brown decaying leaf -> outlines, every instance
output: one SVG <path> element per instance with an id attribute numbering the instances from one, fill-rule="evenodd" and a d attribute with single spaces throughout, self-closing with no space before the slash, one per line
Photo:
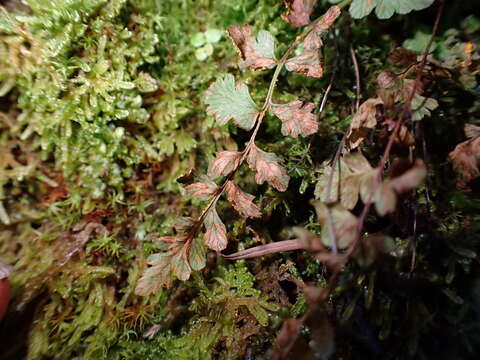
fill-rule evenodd
<path id="1" fill-rule="evenodd" d="M 343 249 L 351 245 L 357 239 L 357 233 L 358 219 L 349 211 L 340 204 L 336 204 L 330 207 L 331 216 L 333 220 L 333 226 L 338 248 Z M 328 225 L 327 206 L 321 201 L 316 200 L 311 202 L 315 208 L 319 222 L 322 226 L 322 233 L 321 238 L 323 243 L 327 246 L 332 246 L 332 241 L 328 229 Z"/>
<path id="2" fill-rule="evenodd" d="M 243 216 L 248 217 L 257 218 L 261 217 L 261 212 L 258 206 L 253 203 L 254 196 L 246 193 L 241 190 L 231 181 L 227 181 L 225 187 L 227 194 L 227 199 L 238 212 Z"/>
<path id="3" fill-rule="evenodd" d="M 226 228 L 225 226 L 219 217 L 216 209 L 213 207 L 207 212 L 204 223 L 206 230 L 204 238 L 205 245 L 211 249 L 216 251 L 220 251 L 226 248 L 228 241 L 226 235 Z"/>
<path id="4" fill-rule="evenodd" d="M 304 49 L 308 51 L 311 50 L 318 50 L 322 46 L 322 42 L 319 34 L 323 31 L 328 30 L 333 24 L 336 19 L 337 19 L 341 12 L 340 8 L 337 6 L 331 6 L 327 11 L 316 24 L 313 30 L 308 34 L 304 40 L 303 45 Z"/>
<path id="5" fill-rule="evenodd" d="M 227 32 L 234 45 L 237 49 L 243 61 L 240 64 L 241 67 L 247 67 L 253 70 L 257 70 L 272 67 L 276 64 L 276 60 L 269 57 L 262 56 L 257 49 L 257 41 L 253 34 L 252 27 L 248 25 L 241 26 L 235 25 L 227 29 Z"/>
<path id="6" fill-rule="evenodd" d="M 380 73 L 377 77 L 377 83 L 380 88 L 384 89 L 388 89 L 394 86 L 396 82 L 397 76 L 396 74 L 391 71 L 385 70 Z"/>
<path id="7" fill-rule="evenodd" d="M 321 32 L 326 30 L 331 27 L 331 26 L 340 13 L 340 8 L 337 6 L 332 6 L 322 17 L 316 24 L 312 30 L 305 38 L 303 42 L 303 48 L 304 52 L 299 55 L 289 59 L 285 64 L 286 69 L 290 71 L 294 71 L 310 77 L 319 78 L 323 77 L 323 66 L 319 56 L 319 50 L 322 45 L 322 41 L 320 36 Z"/>
<path id="8" fill-rule="evenodd" d="M 262 184 L 266 181 L 275 188 L 280 191 L 284 191 L 287 189 L 290 178 L 285 170 L 278 163 L 280 159 L 273 153 L 264 152 L 254 144 L 251 147 L 247 157 L 247 161 L 251 169 L 257 172 L 255 179 L 258 184 Z"/>
<path id="9" fill-rule="evenodd" d="M 427 170 L 423 160 L 417 159 L 411 168 L 404 172 L 402 175 L 389 179 L 383 183 L 377 191 L 374 197 L 375 207 L 379 215 L 383 216 L 394 211 L 396 207 L 398 195 L 405 192 L 412 190 L 419 186 L 424 180 L 427 174 Z"/>
<path id="10" fill-rule="evenodd" d="M 185 236 L 166 236 L 158 239 L 159 243 L 165 243 L 168 247 L 168 251 L 163 253 L 158 253 L 150 255 L 147 259 L 147 264 L 152 265 L 146 269 L 142 276 L 138 281 L 135 290 L 136 295 L 145 296 L 157 293 L 164 287 L 168 287 L 171 285 L 173 268 L 172 263 L 175 257 L 180 257 L 180 260 L 184 258 L 181 255 L 181 250 L 184 246 Z M 188 271 L 188 276 L 182 276 L 182 278 L 188 278 L 190 274 Z"/>
<path id="11" fill-rule="evenodd" d="M 339 6 L 334 5 L 329 8 L 317 23 L 315 26 L 314 31 L 318 32 L 322 31 L 327 30 L 332 26 L 335 21 L 339 16 L 341 12 L 341 10 Z"/>
<path id="12" fill-rule="evenodd" d="M 201 200 L 207 200 L 218 191 L 218 186 L 212 181 L 204 178 L 204 181 L 191 184 L 185 187 L 186 192 L 190 195 L 197 197 Z"/>
<path id="13" fill-rule="evenodd" d="M 299 335 L 302 325 L 302 321 L 299 319 L 291 318 L 284 321 L 280 330 L 276 337 L 275 346 L 275 354 L 272 358 L 272 360 L 280 360 L 287 359 L 289 353 L 296 341 Z"/>
<path id="14" fill-rule="evenodd" d="M 457 185 L 460 189 L 468 190 L 468 183 L 480 176 L 480 127 L 470 124 L 466 124 L 464 129 L 465 133 L 469 140 L 458 144 L 455 148 L 449 155 L 453 165 L 454 170 L 456 171 L 460 178 Z"/>
<path id="15" fill-rule="evenodd" d="M 328 318 L 326 311 L 322 307 L 317 306 L 318 301 L 312 305 L 312 309 L 307 313 L 305 319 L 288 319 L 283 323 L 282 328 L 277 336 L 274 353 L 270 360 L 279 360 L 296 359 L 300 360 L 329 359 L 334 351 L 334 330 Z M 310 340 L 308 344 L 300 333 L 303 323 L 309 330 Z"/>
<path id="16" fill-rule="evenodd" d="M 333 169 L 330 165 L 326 165 L 323 172 L 318 181 L 315 191 L 315 196 L 325 202 L 328 200 L 331 202 L 337 202 L 340 198 L 340 203 L 347 209 L 353 209 L 358 202 L 359 194 L 364 204 L 372 199 L 372 191 L 375 178 L 375 171 L 370 165 L 368 161 L 361 152 L 350 152 L 341 157 L 333 175 L 330 195 L 327 192 L 328 184 L 328 180 Z"/>
<path id="17" fill-rule="evenodd" d="M 359 146 L 364 139 L 368 133 L 369 129 L 373 129 L 377 125 L 376 114 L 376 106 L 383 103 L 380 98 L 370 98 L 363 103 L 353 117 L 351 125 L 349 131 L 347 135 L 347 140 L 351 148 L 353 149 Z"/>
<path id="18" fill-rule="evenodd" d="M 396 137 L 394 140 L 394 143 L 398 143 L 403 144 L 406 146 L 413 146 L 415 143 L 415 139 L 412 133 L 408 128 L 407 126 L 403 125 L 401 125 Z"/>
<path id="19" fill-rule="evenodd" d="M 306 25 L 310 23 L 310 16 L 318 0 L 284 0 L 285 5 L 289 10 L 288 12 L 281 15 L 282 18 L 293 26 L 298 27 Z"/>
<path id="20" fill-rule="evenodd" d="M 478 126 L 471 124 L 465 124 L 464 129 L 465 134 L 467 138 L 472 139 L 480 136 L 480 126 Z"/>
<path id="21" fill-rule="evenodd" d="M 272 111 L 282 122 L 282 126 L 281 131 L 283 135 L 289 135 L 295 138 L 299 135 L 306 136 L 316 133 L 318 130 L 318 122 L 315 114 L 312 113 L 315 106 L 313 103 L 308 103 L 304 104 L 300 99 L 286 104 L 272 106 Z"/>
<path id="22" fill-rule="evenodd" d="M 392 187 L 388 182 L 381 184 L 380 188 L 376 192 L 374 200 L 375 204 L 375 208 L 377 212 L 380 216 L 384 216 L 389 213 L 391 213 L 395 210 L 397 202 L 397 196 Z"/>
<path id="23" fill-rule="evenodd" d="M 405 172 L 401 175 L 393 178 L 389 180 L 392 187 L 398 194 L 411 190 L 417 187 L 422 183 L 425 178 L 427 174 L 427 170 L 425 164 L 422 159 L 417 159 L 411 168 Z"/>
<path id="24" fill-rule="evenodd" d="M 174 227 L 178 234 L 179 233 L 188 233 L 192 229 L 195 224 L 197 220 L 196 218 L 192 217 L 179 217 L 175 222 Z"/>
<path id="25" fill-rule="evenodd" d="M 190 276 L 192 270 L 189 263 L 188 258 L 188 252 L 191 246 L 187 243 L 182 245 L 178 245 L 179 249 L 174 256 L 171 257 L 171 268 L 172 272 L 179 280 L 186 281 Z"/>
<path id="26" fill-rule="evenodd" d="M 319 54 L 317 50 L 311 50 L 313 51 L 308 51 L 298 56 L 294 57 L 290 59 L 285 63 L 285 67 L 290 71 L 294 71 L 310 77 L 319 78 L 323 77 L 323 71 L 322 64 L 320 61 Z"/>
<path id="27" fill-rule="evenodd" d="M 205 255 L 204 248 L 198 240 L 192 238 L 192 234 L 183 233 L 176 236 L 165 236 L 157 239 L 155 244 L 162 252 L 151 254 L 147 259 L 147 264 L 150 265 L 144 272 L 142 276 L 139 280 L 135 289 L 136 294 L 142 296 L 146 296 L 157 293 L 164 287 L 170 287 L 174 278 L 184 281 L 190 277 L 192 271 L 197 271 L 201 269 L 205 266 Z M 185 218 L 187 224 L 191 223 L 190 218 Z"/>
<path id="28" fill-rule="evenodd" d="M 417 61 L 417 58 L 418 54 L 414 52 L 401 47 L 398 47 L 392 51 L 389 55 L 388 60 L 388 62 L 396 66 L 400 67 L 404 67 L 409 66 L 413 64 Z"/>
<path id="29" fill-rule="evenodd" d="M 227 176 L 239 166 L 242 156 L 241 152 L 231 151 L 222 151 L 216 153 L 216 158 L 210 166 L 208 170 L 208 176 L 215 178 L 221 175 Z"/>
<path id="30" fill-rule="evenodd" d="M 291 291 L 298 292 L 303 285 L 303 281 L 294 277 L 290 272 L 293 264 L 281 264 L 284 262 L 280 259 L 267 266 L 263 266 L 261 270 L 255 274 L 256 282 L 260 291 L 271 299 L 271 301 L 280 306 L 292 306 L 293 304 L 287 293 L 282 285 L 288 283 L 293 286 Z"/>

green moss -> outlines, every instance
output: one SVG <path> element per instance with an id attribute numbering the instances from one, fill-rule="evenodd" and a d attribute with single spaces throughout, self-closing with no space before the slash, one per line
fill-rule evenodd
<path id="1" fill-rule="evenodd" d="M 270 319 L 272 313 L 278 310 L 277 306 L 270 302 L 259 291 L 254 288 L 254 277 L 247 269 L 244 264 L 239 263 L 221 270 L 211 283 L 205 284 L 200 277 L 196 277 L 195 282 L 200 288 L 200 293 L 189 306 L 189 310 L 194 314 L 189 323 L 180 336 L 169 333 L 161 333 L 152 341 L 145 341 L 121 340 L 108 354 L 107 359 L 126 359 L 134 357 L 149 359 L 164 359 L 205 360 L 214 358 L 223 359 L 234 359 L 243 357 L 250 342 L 249 337 L 259 335 L 265 335 L 261 329 L 272 323 Z"/>
<path id="2" fill-rule="evenodd" d="M 209 253 L 206 268 L 184 283 L 176 282 L 157 296 L 137 297 L 133 292 L 148 255 L 155 252 L 155 237 L 169 234 L 178 216 L 196 215 L 194 200 L 184 196 L 176 179 L 194 167 L 202 174 L 216 151 L 240 149 L 247 139 L 243 130 L 214 126 L 214 118 L 205 114 L 204 91 L 222 73 L 232 73 L 248 83 L 254 100 L 264 99 L 270 73 L 236 70 L 236 54 L 223 31 L 229 25 L 251 23 L 256 30 L 267 29 L 277 37 L 279 54 L 298 33 L 278 16 L 284 9 L 281 1 L 177 0 L 55 0 L 29 0 L 24 2 L 7 1 L 8 11 L 0 9 L 0 252 L 2 261 L 15 266 L 10 279 L 14 288 L 13 305 L 0 327 L 0 334 L 12 348 L 4 351 L 10 358 L 101 359 L 234 359 L 267 354 L 283 316 L 301 317 L 307 310 L 306 299 L 296 287 L 279 283 L 271 293 L 281 294 L 286 308 L 278 309 L 279 299 L 266 296 L 254 275 L 272 265 L 272 257 L 229 264 Z M 431 176 L 416 198 L 410 197 L 400 204 L 400 216 L 380 220 L 375 214 L 367 217 L 366 231 L 391 233 L 397 245 L 391 253 L 368 262 L 351 262 L 343 271 L 327 307 L 342 333 L 335 341 L 346 357 L 397 359 L 431 357 L 432 349 L 444 349 L 449 358 L 466 358 L 475 353 L 478 339 L 478 201 L 457 191 L 446 161 L 449 152 L 463 139 L 462 122 L 478 123 L 478 90 L 471 78 L 461 80 L 453 67 L 451 78 L 443 78 L 427 89 L 428 96 L 439 98 L 440 108 L 423 122 Z M 354 22 L 341 18 L 336 35 L 325 39 L 324 55 L 326 74 L 321 80 L 306 80 L 301 76 L 281 74 L 274 101 L 283 102 L 299 97 L 320 105 L 336 58 L 338 70 L 321 121 L 320 133 L 308 140 L 280 137 L 280 120 L 267 116 L 257 138 L 260 145 L 280 155 L 292 179 L 288 191 L 282 194 L 254 183 L 251 172 L 240 169 L 237 180 L 244 190 L 256 195 L 264 218 L 252 222 L 237 217 L 221 202 L 219 208 L 231 235 L 228 252 L 281 239 L 285 226 L 304 226 L 318 235 L 321 229 L 308 203 L 324 161 L 332 157 L 351 120 L 355 78 L 348 52 L 354 46 L 361 68 L 363 100 L 375 93 L 375 76 L 386 67 L 400 72 L 386 62 L 388 51 L 416 32 L 377 36 L 388 29 L 374 19 Z M 287 262 L 294 277 L 324 288 L 330 272 L 310 254 L 292 252 L 273 257 Z M 438 37 L 434 56 L 465 61 L 460 41 L 478 42 L 478 29 L 470 23 L 467 37 L 459 31 L 447 31 Z M 364 150 L 371 160 L 379 158 L 384 139 L 377 132 Z M 198 58 L 199 40 L 217 30 L 223 34 Z M 414 243 L 417 250 L 415 272 L 410 273 Z M 403 16 L 388 24 L 408 26 Z M 316 16 L 326 8 L 328 1 L 320 1 Z M 307 325 L 302 335 L 307 340 L 312 331 Z M 413 235 L 413 220 L 418 221 Z"/>

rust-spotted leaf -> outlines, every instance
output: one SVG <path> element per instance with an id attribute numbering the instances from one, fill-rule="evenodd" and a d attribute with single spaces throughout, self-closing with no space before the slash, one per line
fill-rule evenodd
<path id="1" fill-rule="evenodd" d="M 281 17 L 290 24 L 295 27 L 299 27 L 304 26 L 310 23 L 310 16 L 318 0 L 284 0 L 285 5 L 288 9 L 288 12 L 282 14 Z"/>
<path id="2" fill-rule="evenodd" d="M 150 255 L 147 259 L 147 264 L 150 265 L 144 272 L 137 284 L 135 291 L 136 295 L 146 296 L 157 293 L 164 287 L 170 287 L 173 279 L 175 275 L 180 275 L 180 279 L 188 279 L 190 273 L 188 263 L 181 265 L 180 262 L 184 260 L 183 253 L 189 245 L 185 235 L 178 236 L 168 236 L 159 238 L 158 243 L 166 246 L 156 246 L 166 251 Z"/>
<path id="3" fill-rule="evenodd" d="M 272 67 L 276 64 L 275 55 L 275 42 L 273 36 L 267 31 L 261 30 L 255 39 L 252 28 L 250 25 L 241 26 L 235 25 L 227 29 L 228 35 L 239 52 L 242 60 L 240 63 L 240 67 L 247 67 L 253 70 L 263 69 Z"/>
<path id="4" fill-rule="evenodd" d="M 215 178 L 221 175 L 227 176 L 233 171 L 239 167 L 242 156 L 242 153 L 234 151 L 222 151 L 216 153 L 216 158 L 210 166 L 208 172 L 209 176 Z"/>
<path id="5" fill-rule="evenodd" d="M 197 182 L 189 185 L 185 187 L 187 194 L 194 196 L 202 200 L 207 200 L 217 192 L 218 188 L 216 184 L 212 181 L 205 177 L 204 177 L 201 182 Z"/>
<path id="6" fill-rule="evenodd" d="M 195 271 L 198 271 L 204 268 L 206 264 L 206 252 L 205 247 L 199 239 L 194 239 L 189 250 L 188 258 L 191 269 Z"/>
<path id="7" fill-rule="evenodd" d="M 180 247 L 173 255 L 172 253 L 171 262 L 171 270 L 174 275 L 180 280 L 185 281 L 190 277 L 191 272 L 191 268 L 189 263 L 187 254 L 189 250 L 190 246 L 186 244 Z"/>
<path id="8" fill-rule="evenodd" d="M 204 241 L 206 246 L 213 250 L 218 251 L 225 249 L 227 245 L 226 228 L 218 215 L 216 210 L 213 206 L 206 214 L 204 223 L 206 231 L 204 237 Z"/>
<path id="9" fill-rule="evenodd" d="M 208 106 L 207 113 L 211 115 L 215 115 L 217 123 L 224 126 L 231 118 L 240 127 L 246 130 L 250 130 L 253 126 L 259 110 L 249 94 L 248 87 L 244 84 L 235 85 L 235 80 L 232 74 L 226 74 L 224 77 L 220 78 L 210 86 L 206 93 L 205 101 Z"/>
<path id="10" fill-rule="evenodd" d="M 321 36 L 322 32 L 328 30 L 333 24 L 340 14 L 342 12 L 338 6 L 331 6 L 327 11 L 319 20 L 315 21 L 315 25 L 311 32 L 306 36 L 303 42 L 303 46 L 306 51 L 315 50 L 319 50 L 322 45 Z"/>
<path id="11" fill-rule="evenodd" d="M 312 113 L 315 106 L 313 103 L 303 103 L 300 99 L 286 104 L 272 105 L 272 111 L 282 122 L 282 126 L 281 131 L 283 135 L 289 135 L 295 138 L 299 135 L 304 136 L 312 135 L 318 131 L 318 125 L 317 116 Z"/>
<path id="12" fill-rule="evenodd" d="M 227 193 L 227 199 L 232 205 L 241 215 L 246 217 L 257 218 L 261 217 L 261 212 L 258 206 L 253 203 L 254 196 L 246 193 L 241 190 L 231 181 L 227 181 L 225 188 Z"/>
<path id="13" fill-rule="evenodd" d="M 286 70 L 297 72 L 310 77 L 319 78 L 323 77 L 323 67 L 319 57 L 319 54 L 317 50 L 313 50 L 311 51 L 307 51 L 300 55 L 289 59 L 285 64 Z"/>
<path id="14" fill-rule="evenodd" d="M 257 171 L 255 179 L 258 184 L 262 184 L 266 181 L 275 188 L 280 191 L 284 191 L 287 189 L 290 178 L 284 168 L 279 165 L 280 160 L 277 155 L 263 151 L 253 144 L 247 157 L 247 161 L 251 169 Z"/>

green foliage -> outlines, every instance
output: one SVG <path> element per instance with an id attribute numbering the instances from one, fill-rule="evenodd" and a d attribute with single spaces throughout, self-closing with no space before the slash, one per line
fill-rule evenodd
<path id="1" fill-rule="evenodd" d="M 412 120 L 406 119 L 382 174 L 382 196 L 373 197 L 377 210 L 365 216 L 361 241 L 356 240 L 359 216 L 370 195 L 372 177 L 405 102 L 431 34 L 431 19 L 423 20 L 420 13 L 382 21 L 365 16 L 375 10 L 378 19 L 427 8 L 433 1 L 336 1 L 352 10 L 328 17 L 331 30 L 316 27 L 311 38 L 288 56 L 286 70 L 279 70 L 270 99 L 266 102 L 275 67 L 302 30 L 289 24 L 290 19 L 314 20 L 323 15 L 333 1 L 319 1 L 300 16 L 276 0 L 234 2 L 227 0 L 4 1 L 0 16 L 0 260 L 12 266 L 13 300 L 7 315 L 0 324 L 0 357 L 8 359 L 222 359 L 271 358 L 285 318 L 302 325 L 300 333 L 287 332 L 292 358 L 336 352 L 334 357 L 392 359 L 470 359 L 478 353 L 480 288 L 479 269 L 477 156 L 479 33 L 479 19 L 461 9 L 474 7 L 475 2 L 447 2 L 418 91 L 414 94 Z M 263 244 L 278 245 L 291 235 L 309 241 L 306 251 L 293 251 L 232 263 L 207 248 L 230 253 Z M 358 149 L 340 155 L 329 202 L 325 196 L 336 150 L 347 141 L 352 124 L 358 125 Z M 161 240 L 180 238 L 203 213 L 205 236 L 193 236 L 169 243 Z M 224 186 L 225 193 L 205 215 L 199 208 Z M 252 129 L 262 108 L 256 105 L 269 106 L 253 139 L 244 129 Z M 333 257 L 328 210 L 331 214 L 339 256 Z M 137 296 L 142 277 L 149 272 L 146 296 Z M 323 201 L 318 218 L 309 202 L 314 196 Z M 360 90 L 358 86 L 350 48 L 355 52 L 360 74 Z M 206 173 L 214 180 L 193 180 L 200 173 Z M 309 45 L 322 43 L 322 47 L 309 55 Z M 349 163 L 351 154 L 363 155 L 359 162 Z M 168 272 L 158 271 L 168 256 Z M 425 168 L 411 159 L 424 158 Z M 243 152 L 251 140 L 251 154 Z"/>
<path id="2" fill-rule="evenodd" d="M 433 4 L 434 0 L 353 0 L 349 8 L 350 15 L 354 18 L 359 19 L 366 17 L 375 9 L 376 16 L 380 19 L 390 19 L 395 13 L 402 14 L 407 14 L 412 11 L 425 9 Z M 331 3 L 338 3 L 342 0 L 330 0 Z"/>
<path id="3" fill-rule="evenodd" d="M 121 21 L 120 9 L 127 4 L 123 1 L 106 2 L 102 1 L 45 3 L 32 1 L 28 3 L 32 9 L 32 14 L 12 17 L 7 31 L 13 33 L 15 41 L 3 42 L 7 52 L 19 51 L 27 55 L 4 62 L 3 66 L 13 66 L 16 70 L 15 76 L 20 95 L 18 101 L 22 113 L 16 126 L 23 129 L 21 137 L 23 141 L 33 134 L 39 134 L 37 142 L 46 156 L 54 154 L 57 168 L 62 170 L 65 177 L 84 188 L 92 198 L 101 198 L 108 184 L 119 191 L 124 178 L 132 175 L 131 165 L 139 162 L 145 155 L 133 150 L 126 140 L 132 135 L 125 124 L 144 124 L 148 119 L 148 113 L 144 107 L 142 93 L 155 91 L 158 86 L 155 79 L 140 68 L 159 60 L 153 54 L 158 43 L 159 17 L 148 12 L 139 14 Z M 29 24 L 29 33 L 19 32 L 23 24 Z M 50 23 L 45 27 L 42 18 L 48 18 Z M 120 161 L 128 166 L 122 168 Z"/>
<path id="4" fill-rule="evenodd" d="M 254 288 L 254 277 L 247 269 L 244 264 L 238 263 L 221 271 L 211 284 L 205 284 L 201 279 L 197 278 L 197 285 L 200 289 L 200 293 L 188 308 L 194 315 L 191 320 L 187 331 L 178 336 L 172 334 L 160 335 L 151 342 L 145 341 L 129 341 L 122 340 L 108 353 L 107 359 L 126 359 L 139 356 L 143 359 L 173 359 L 198 360 L 215 358 L 224 359 L 236 359 L 247 351 L 247 337 L 259 335 L 262 327 L 266 327 L 270 322 L 270 315 L 279 309 Z M 217 350 L 221 348 L 225 348 L 221 353 Z"/>
<path id="5" fill-rule="evenodd" d="M 205 103 L 209 106 L 206 111 L 211 114 L 215 114 L 218 125 L 225 125 L 232 117 L 238 126 L 246 130 L 250 130 L 254 125 L 258 112 L 258 108 L 250 96 L 248 88 L 245 84 L 240 84 L 235 87 L 235 80 L 232 74 L 227 74 L 223 79 L 219 79 L 211 86 L 206 95 Z"/>

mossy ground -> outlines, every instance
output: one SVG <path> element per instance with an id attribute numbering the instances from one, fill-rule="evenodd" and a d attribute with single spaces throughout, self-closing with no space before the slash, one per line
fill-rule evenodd
<path id="1" fill-rule="evenodd" d="M 324 285 L 328 272 L 307 253 L 288 253 L 251 261 L 229 262 L 210 252 L 206 268 L 185 282 L 179 282 L 155 296 L 141 297 L 134 294 L 135 284 L 146 265 L 145 258 L 155 251 L 154 236 L 170 234 L 175 218 L 198 213 L 198 201 L 186 196 L 176 179 L 195 168 L 202 174 L 216 151 L 237 149 L 249 138 L 244 132 L 228 126 L 218 127 L 205 112 L 204 92 L 220 73 L 233 72 L 248 82 L 254 99 L 264 99 L 269 83 L 269 73 L 249 73 L 236 69 L 236 54 L 225 34 L 199 55 L 198 33 L 244 23 L 273 32 L 281 53 L 298 33 L 279 17 L 284 10 L 282 1 L 134 0 L 7 1 L 0 11 L 0 252 L 1 260 L 15 266 L 11 278 L 15 292 L 10 312 L 0 325 L 0 359 L 226 359 L 267 357 L 282 319 L 303 314 L 307 306 L 293 279 Z M 480 347 L 480 285 L 478 257 L 479 202 L 455 189 L 455 178 L 446 158 L 462 137 L 463 122 L 478 123 L 480 108 L 478 87 L 467 88 L 454 78 L 439 81 L 428 91 L 441 105 L 420 129 L 428 146 L 430 180 L 417 197 L 404 199 L 399 214 L 386 220 L 372 215 L 365 224 L 368 232 L 387 231 L 395 240 L 397 250 L 374 266 L 349 265 L 342 276 L 328 306 L 336 327 L 338 355 L 344 358 L 431 358 L 431 354 L 443 354 L 441 358 L 470 358 Z M 388 53 L 406 39 L 421 41 L 413 29 L 429 25 L 414 14 L 384 22 L 372 19 L 355 22 L 344 18 L 334 38 L 326 39 L 324 57 L 328 72 L 321 80 L 306 80 L 298 74 L 280 78 L 276 100 L 290 100 L 288 93 L 320 104 L 334 64 L 337 72 L 318 135 L 308 140 L 280 137 L 280 121 L 268 118 L 257 139 L 267 149 L 283 157 L 292 180 L 288 192 L 279 193 L 265 186 L 245 185 L 247 191 L 256 195 L 264 212 L 261 221 L 245 221 L 225 207 L 222 214 L 230 234 L 228 252 L 281 238 L 283 228 L 302 225 L 314 232 L 320 230 L 312 208 L 304 205 L 311 199 L 323 161 L 332 156 L 350 123 L 356 77 L 348 53 L 350 45 L 356 48 L 362 72 L 362 94 L 365 99 L 374 94 L 374 78 L 386 67 Z M 478 19 L 464 20 L 474 0 L 461 11 L 453 4 L 448 9 L 457 19 L 447 18 L 437 41 L 436 53 L 440 59 L 449 49 L 442 46 L 450 35 L 469 42 L 479 38 Z M 417 246 L 416 273 L 409 273 L 413 240 Z M 370 144 L 365 153 L 373 159 L 380 153 L 382 143 Z M 240 171 L 238 176 L 250 184 L 251 173 Z M 319 1 L 318 14 L 327 8 L 327 1 Z"/>

